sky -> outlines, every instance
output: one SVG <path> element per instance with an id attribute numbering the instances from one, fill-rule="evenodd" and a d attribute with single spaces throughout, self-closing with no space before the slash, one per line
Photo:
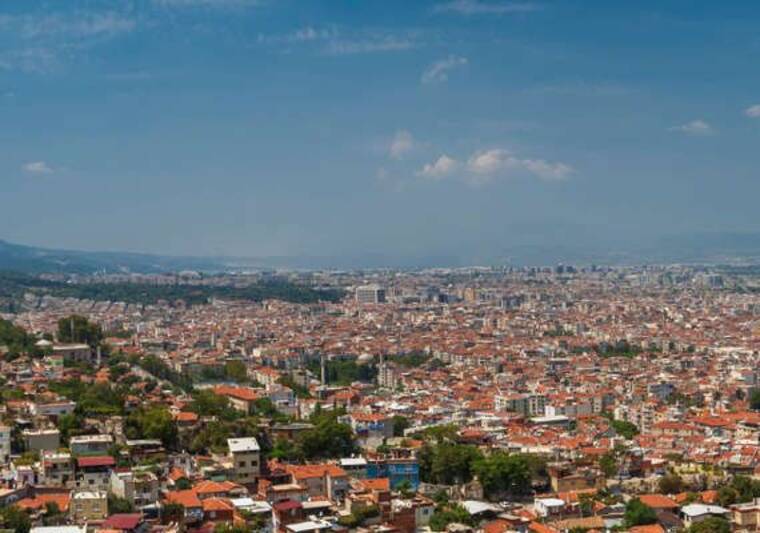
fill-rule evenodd
<path id="1" fill-rule="evenodd" d="M 760 4 L 751 1 L 409 0 L 316 1 L 304 0 L 2 0 L 0 16 L 0 240 L 58 248 L 240 256 L 481 254 L 511 246 L 634 246 L 668 236 L 712 232 L 758 232 L 760 109 Z"/>

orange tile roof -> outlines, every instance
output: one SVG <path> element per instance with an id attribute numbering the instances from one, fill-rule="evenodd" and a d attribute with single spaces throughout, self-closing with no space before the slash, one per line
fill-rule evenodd
<path id="1" fill-rule="evenodd" d="M 172 491 L 166 493 L 166 501 L 170 503 L 176 503 L 186 508 L 201 508 L 202 504 L 196 493 L 191 489 L 188 490 Z"/>
<path id="2" fill-rule="evenodd" d="M 628 529 L 628 533 L 665 533 L 665 529 L 661 525 L 657 524 L 653 524 L 649 525 L 635 526 Z"/>
<path id="3" fill-rule="evenodd" d="M 649 507 L 656 509 L 673 509 L 678 507 L 678 504 L 672 499 L 666 496 L 659 494 L 649 494 L 645 495 L 642 495 L 639 497 L 640 501 Z"/>
<path id="4" fill-rule="evenodd" d="M 376 478 L 374 479 L 365 479 L 361 481 L 362 486 L 367 490 L 382 491 L 390 491 L 390 478 Z"/>
<path id="5" fill-rule="evenodd" d="M 60 511 L 64 512 L 68 511 L 70 499 L 70 494 L 67 490 L 66 492 L 50 493 L 44 493 L 36 495 L 34 498 L 24 498 L 18 501 L 16 505 L 23 509 L 36 510 L 43 510 L 48 503 L 55 503 L 58 507 Z"/>

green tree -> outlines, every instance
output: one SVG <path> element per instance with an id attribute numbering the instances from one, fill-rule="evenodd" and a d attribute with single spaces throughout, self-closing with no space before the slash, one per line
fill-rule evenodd
<path id="1" fill-rule="evenodd" d="M 415 492 L 410 481 L 404 478 L 396 487 L 396 489 L 400 494 L 403 499 L 409 499 L 414 496 Z"/>
<path id="2" fill-rule="evenodd" d="M 477 461 L 474 466 L 474 470 L 482 484 L 486 495 L 491 498 L 504 495 L 517 496 L 523 496 L 530 493 L 532 476 L 528 460 L 522 454 L 509 454 L 502 452 L 495 452 L 490 455 Z"/>
<path id="3" fill-rule="evenodd" d="M 760 410 L 760 389 L 754 389 L 751 394 L 749 402 L 750 404 L 750 408 L 754 410 Z"/>
<path id="4" fill-rule="evenodd" d="M 57 337 L 60 342 L 75 343 L 85 343 L 94 348 L 98 346 L 103 338 L 103 332 L 99 325 L 90 322 L 86 317 L 79 315 L 72 315 L 67 317 L 61 318 L 58 322 Z"/>
<path id="5" fill-rule="evenodd" d="M 108 510 L 109 514 L 117 514 L 130 513 L 134 511 L 133 505 L 127 500 L 123 498 L 120 498 L 114 495 L 109 495 L 107 505 L 108 503 Z"/>
<path id="6" fill-rule="evenodd" d="M 454 523 L 459 523 L 470 526 L 474 525 L 472 518 L 465 508 L 460 505 L 455 505 L 436 509 L 431 518 L 429 523 L 430 527 L 433 531 L 444 531 L 448 525 Z"/>
<path id="7" fill-rule="evenodd" d="M 44 526 L 53 526 L 60 525 L 64 522 L 66 517 L 64 515 L 56 502 L 46 502 L 45 507 L 43 521 Z"/>
<path id="8" fill-rule="evenodd" d="M 676 494 L 684 491 L 684 483 L 681 477 L 675 474 L 669 474 L 660 478 L 658 484 L 659 492 L 663 494 Z"/>
<path id="9" fill-rule="evenodd" d="M 687 533 L 731 533 L 731 525 L 727 520 L 717 517 L 711 517 L 694 524 L 688 528 Z"/>
<path id="10" fill-rule="evenodd" d="M 624 516 L 624 523 L 627 528 L 636 526 L 653 524 L 657 522 L 657 517 L 654 510 L 641 502 L 638 498 L 632 498 L 626 505 Z"/>
<path id="11" fill-rule="evenodd" d="M 8 350 L 7 358 L 10 359 L 14 358 L 21 354 L 30 353 L 35 350 L 34 343 L 34 338 L 26 333 L 24 329 L 7 320 L 0 319 L 0 346 L 5 346 Z"/>
<path id="12" fill-rule="evenodd" d="M 184 519 L 184 507 L 177 503 L 167 503 L 162 506 L 160 514 L 161 522 L 162 524 L 177 523 L 182 523 Z"/>
<path id="13" fill-rule="evenodd" d="M 142 408 L 129 415 L 126 420 L 125 427 L 125 431 L 129 438 L 159 439 L 164 446 L 168 448 L 174 448 L 176 444 L 177 434 L 177 427 L 171 414 L 166 407 L 157 405 L 149 407 Z"/>
<path id="14" fill-rule="evenodd" d="M 14 505 L 10 505 L 0 509 L 0 523 L 2 524 L 2 528 L 11 530 L 15 533 L 29 533 L 31 526 L 31 520 L 27 512 Z"/>
<path id="15" fill-rule="evenodd" d="M 291 462 L 301 462 L 304 458 L 304 453 L 300 446 L 295 440 L 281 438 L 275 441 L 272 451 L 270 453 L 270 457 L 280 460 Z"/>
<path id="16" fill-rule="evenodd" d="M 298 442 L 306 459 L 320 459 L 345 457 L 354 452 L 356 448 L 351 427 L 337 420 L 338 412 L 321 413 L 311 420 L 315 423 L 315 427 L 306 431 L 299 437 Z"/>
<path id="17" fill-rule="evenodd" d="M 392 418 L 393 422 L 393 433 L 394 437 L 404 437 L 404 430 L 408 429 L 411 425 L 410 421 L 405 417 L 401 415 L 397 415 Z"/>
<path id="18" fill-rule="evenodd" d="M 57 427 L 61 434 L 61 438 L 64 443 L 68 443 L 69 439 L 73 436 L 79 435 L 82 430 L 83 432 L 84 417 L 78 412 L 73 412 L 75 413 L 66 414 L 59 417 L 57 423 Z"/>
<path id="19" fill-rule="evenodd" d="M 209 417 L 214 416 L 227 421 L 238 419 L 243 416 L 241 412 L 232 407 L 227 397 L 219 395 L 210 390 L 203 389 L 193 393 L 193 400 L 190 405 L 189 409 L 200 416 Z"/>
<path id="20" fill-rule="evenodd" d="M 620 420 L 612 420 L 611 424 L 616 433 L 626 439 L 629 440 L 633 439 L 635 436 L 639 434 L 639 430 L 637 426 L 631 422 Z"/>
<path id="21" fill-rule="evenodd" d="M 618 464 L 617 459 L 614 452 L 611 451 L 606 453 L 600 458 L 599 463 L 600 468 L 604 474 L 608 478 L 613 478 L 617 475 L 618 471 Z"/>
<path id="22" fill-rule="evenodd" d="M 760 497 L 760 480 L 755 480 L 746 476 L 737 476 L 732 479 L 730 486 L 736 493 L 736 501 L 739 503 L 743 503 L 751 501 L 755 498 Z"/>
<path id="23" fill-rule="evenodd" d="M 177 480 L 176 479 L 175 486 L 174 484 L 176 490 L 187 490 L 191 488 L 192 488 L 192 484 L 189 479 L 183 477 Z"/>
<path id="24" fill-rule="evenodd" d="M 238 383 L 243 383 L 249 381 L 247 373 L 247 369 L 245 365 L 242 361 L 236 360 L 226 362 L 224 372 L 225 370 L 225 375 L 229 380 L 234 381 Z"/>
<path id="25" fill-rule="evenodd" d="M 420 466 L 420 474 L 423 481 L 432 483 L 449 485 L 469 482 L 472 478 L 475 463 L 482 459 L 482 455 L 476 447 L 468 445 L 462 445 L 449 442 L 443 442 L 433 445 L 427 442 L 417 455 Z"/>
<path id="26" fill-rule="evenodd" d="M 717 496 L 719 502 L 721 506 L 726 507 L 732 505 L 738 501 L 739 497 L 738 493 L 733 487 L 729 486 L 719 487 Z"/>

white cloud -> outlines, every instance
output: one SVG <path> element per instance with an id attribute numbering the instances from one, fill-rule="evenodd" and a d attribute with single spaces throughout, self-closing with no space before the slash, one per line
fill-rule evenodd
<path id="1" fill-rule="evenodd" d="M 420 32 L 413 31 L 403 32 L 380 30 L 364 30 L 340 29 L 336 27 L 318 28 L 307 26 L 288 33 L 280 34 L 260 34 L 256 40 L 261 44 L 275 46 L 281 46 L 288 50 L 291 45 L 313 45 L 321 54 L 337 56 L 400 51 L 408 50 L 420 46 L 421 42 Z"/>
<path id="2" fill-rule="evenodd" d="M 760 104 L 756 104 L 749 107 L 745 110 L 745 115 L 751 118 L 760 118 Z"/>
<path id="3" fill-rule="evenodd" d="M 80 12 L 72 16 L 56 14 L 39 17 L 25 17 L 21 25 L 21 32 L 24 37 L 32 39 L 40 37 L 49 38 L 56 35 L 78 38 L 86 38 L 106 36 L 113 36 L 118 34 L 131 32 L 136 26 L 136 21 L 132 18 L 112 11 L 107 12 Z"/>
<path id="4" fill-rule="evenodd" d="M 509 151 L 502 149 L 490 149 L 475 152 L 467 161 L 467 169 L 470 174 L 467 178 L 468 183 L 479 185 L 490 182 L 498 176 L 519 171 L 526 172 L 540 179 L 548 181 L 560 181 L 568 178 L 574 171 L 572 167 L 564 163 L 553 163 L 540 159 L 533 159 L 519 158 L 513 155 Z"/>
<path id="5" fill-rule="evenodd" d="M 392 35 L 381 35 L 377 36 L 370 36 L 351 39 L 331 39 L 323 51 L 329 55 L 350 55 L 367 53 L 401 51 L 408 50 L 416 46 L 416 42 L 407 37 Z"/>
<path id="6" fill-rule="evenodd" d="M 137 25 L 137 19 L 129 13 L 121 13 L 117 11 L 78 11 L 59 13 L 11 15 L 0 16 L 0 30 L 6 37 L 8 42 L 0 54 L 0 70 L 18 70 L 34 73 L 45 73 L 54 70 L 67 61 L 79 55 L 84 55 L 93 46 L 104 41 L 133 31 Z"/>
<path id="7" fill-rule="evenodd" d="M 676 131 L 690 135 L 703 136 L 712 134 L 714 131 L 708 123 L 700 119 L 697 119 L 684 124 L 670 128 L 671 131 Z"/>
<path id="8" fill-rule="evenodd" d="M 0 70 L 18 70 L 30 73 L 44 73 L 52 71 L 59 65 L 60 61 L 57 55 L 57 50 L 45 47 L 30 47 L 11 50 L 0 53 Z"/>
<path id="9" fill-rule="evenodd" d="M 522 13 L 536 11 L 541 9 L 541 5 L 531 2 L 487 2 L 479 0 L 454 0 L 437 5 L 434 9 L 435 12 L 452 12 L 464 15 L 498 15 L 514 13 Z"/>
<path id="10" fill-rule="evenodd" d="M 30 174 L 41 175 L 49 174 L 53 173 L 53 169 L 44 161 L 36 161 L 34 162 L 30 162 L 23 165 L 22 169 L 26 172 Z"/>
<path id="11" fill-rule="evenodd" d="M 425 164 L 422 169 L 417 172 L 417 175 L 426 178 L 439 179 L 453 172 L 458 167 L 458 163 L 455 159 L 443 154 L 437 160 L 432 163 Z"/>
<path id="12" fill-rule="evenodd" d="M 467 65 L 468 61 L 467 58 L 451 55 L 444 59 L 437 61 L 428 67 L 423 73 L 421 79 L 422 83 L 440 83 L 448 80 L 449 72 L 457 68 Z"/>
<path id="13" fill-rule="evenodd" d="M 519 162 L 530 172 L 540 178 L 548 181 L 563 180 L 570 176 L 573 172 L 572 167 L 563 163 L 550 163 L 541 159 L 523 159 Z"/>
<path id="14" fill-rule="evenodd" d="M 415 145 L 415 141 L 411 133 L 405 130 L 398 130 L 395 134 L 390 143 L 388 150 L 389 156 L 395 159 L 401 159 L 413 149 Z"/>
<path id="15" fill-rule="evenodd" d="M 505 170 L 514 163 L 514 158 L 510 155 L 508 151 L 501 149 L 491 149 L 489 150 L 479 151 L 475 153 L 468 159 L 467 168 L 470 172 L 483 175 L 496 173 Z"/>
<path id="16" fill-rule="evenodd" d="M 277 44 L 292 44 L 326 40 L 337 36 L 337 30 L 333 28 L 315 28 L 311 26 L 307 26 L 293 31 L 289 33 L 281 34 L 260 34 L 258 37 L 258 42 L 264 44 L 276 45 Z"/>

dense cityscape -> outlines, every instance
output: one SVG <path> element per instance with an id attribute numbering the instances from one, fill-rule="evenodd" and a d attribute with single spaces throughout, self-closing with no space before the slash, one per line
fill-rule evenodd
<path id="1" fill-rule="evenodd" d="M 760 2 L 756 0 L 0 0 L 0 533 L 760 533 L 760 44 Z"/>
<path id="2" fill-rule="evenodd" d="M 204 275 L 196 272 L 149 275 L 42 276 L 81 289 L 95 285 L 138 295 L 129 302 L 50 295 L 44 284 L 29 288 L 3 317 L 0 332 L 3 377 L 0 438 L 2 521 L 16 532 L 47 530 L 236 532 L 375 531 L 632 531 L 757 531 L 760 517 L 760 298 L 752 269 L 684 266 L 610 267 L 560 265 L 541 268 L 489 268 Z M 145 300 L 146 290 L 162 287 L 289 287 L 291 298 L 257 300 L 208 296 L 207 301 Z M 295 301 L 305 289 L 327 297 L 306 303 Z"/>

